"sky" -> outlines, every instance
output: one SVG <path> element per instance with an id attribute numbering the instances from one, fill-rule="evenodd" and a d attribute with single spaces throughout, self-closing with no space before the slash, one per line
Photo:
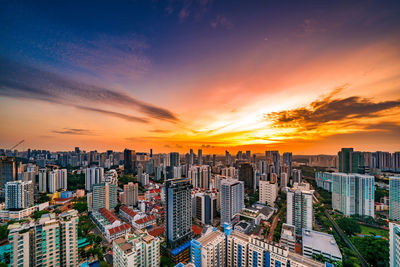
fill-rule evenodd
<path id="1" fill-rule="evenodd" d="M 267 150 L 291 151 L 296 154 L 336 154 L 341 147 L 352 147 L 361 151 L 400 151 L 400 1 L 213 1 L 209 0 L 167 1 L 2 1 L 0 10 L 0 148 L 10 148 L 21 140 L 26 140 L 18 149 L 35 148 L 54 150 L 72 150 L 76 145 L 86 150 L 121 150 L 128 148 L 138 151 L 146 151 L 152 148 L 155 153 L 172 151 L 187 152 L 190 148 L 203 149 L 203 153 L 222 153 L 226 151 L 251 150 L 258 153 Z"/>

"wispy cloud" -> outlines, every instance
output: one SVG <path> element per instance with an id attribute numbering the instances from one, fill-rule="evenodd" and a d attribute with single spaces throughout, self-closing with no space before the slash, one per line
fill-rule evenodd
<path id="1" fill-rule="evenodd" d="M 221 28 L 230 29 L 233 27 L 233 23 L 224 16 L 222 15 L 218 15 L 217 17 L 212 20 L 211 19 L 210 26 L 215 29 L 221 27 Z"/>
<path id="2" fill-rule="evenodd" d="M 91 131 L 86 129 L 74 128 L 64 128 L 61 130 L 53 130 L 52 133 L 60 134 L 65 135 L 96 135 Z"/>
<path id="3" fill-rule="evenodd" d="M 152 129 L 154 130 L 150 130 L 149 132 L 158 133 L 169 133 L 170 131 L 170 130 L 156 129 Z"/>
<path id="4" fill-rule="evenodd" d="M 123 92 L 115 91 L 110 89 L 78 82 L 56 74 L 34 68 L 29 66 L 0 59 L 0 95 L 9 97 L 33 99 L 72 106 L 90 111 L 101 113 L 117 117 L 131 121 L 142 122 L 147 122 L 147 118 L 142 118 L 126 114 L 100 109 L 96 107 L 92 107 L 89 105 L 110 105 L 129 108 L 137 111 L 152 118 L 174 122 L 178 122 L 178 118 L 169 110 L 146 103 L 135 98 Z"/>

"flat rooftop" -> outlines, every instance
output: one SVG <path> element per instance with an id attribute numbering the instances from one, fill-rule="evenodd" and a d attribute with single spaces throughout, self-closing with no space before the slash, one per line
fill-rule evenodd
<path id="1" fill-rule="evenodd" d="M 314 249 L 316 249 L 328 254 L 341 258 L 342 256 L 339 249 L 333 236 L 329 234 L 315 231 L 311 230 L 303 229 L 302 238 L 303 246 L 310 247 Z"/>

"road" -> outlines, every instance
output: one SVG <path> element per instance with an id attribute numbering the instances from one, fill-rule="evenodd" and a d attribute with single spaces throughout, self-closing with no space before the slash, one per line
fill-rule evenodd
<path id="1" fill-rule="evenodd" d="M 270 232 L 268 238 L 271 241 L 273 241 L 274 230 L 275 230 L 277 224 L 280 217 L 281 213 L 284 208 L 286 204 L 287 203 L 284 203 L 281 208 L 278 212 L 274 218 L 272 223 L 271 225 Z"/>

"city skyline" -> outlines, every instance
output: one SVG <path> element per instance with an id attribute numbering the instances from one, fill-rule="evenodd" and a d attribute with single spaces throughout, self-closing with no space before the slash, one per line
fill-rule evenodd
<path id="1" fill-rule="evenodd" d="M 214 1 L 129 2 L 119 1 L 111 6 L 105 2 L 66 3 L 10 1 L 0 7 L 0 31 L 2 38 L 0 45 L 0 106 L 1 115 L 0 148 L 8 149 L 21 140 L 26 140 L 18 149 L 36 148 L 52 150 L 72 150 L 76 145 L 85 150 L 121 150 L 128 148 L 138 151 L 148 151 L 151 147 L 158 153 L 174 151 L 182 153 L 201 148 L 204 154 L 223 154 L 226 149 L 232 152 L 250 150 L 254 153 L 262 153 L 267 150 L 290 151 L 297 155 L 336 154 L 343 147 L 353 147 L 359 151 L 385 151 L 394 152 L 400 150 L 400 53 L 398 46 L 400 39 L 400 5 L 397 1 L 343 2 L 330 3 L 313 1 L 305 3 L 281 3 L 257 1 L 244 5 L 237 0 L 227 3 Z"/>

